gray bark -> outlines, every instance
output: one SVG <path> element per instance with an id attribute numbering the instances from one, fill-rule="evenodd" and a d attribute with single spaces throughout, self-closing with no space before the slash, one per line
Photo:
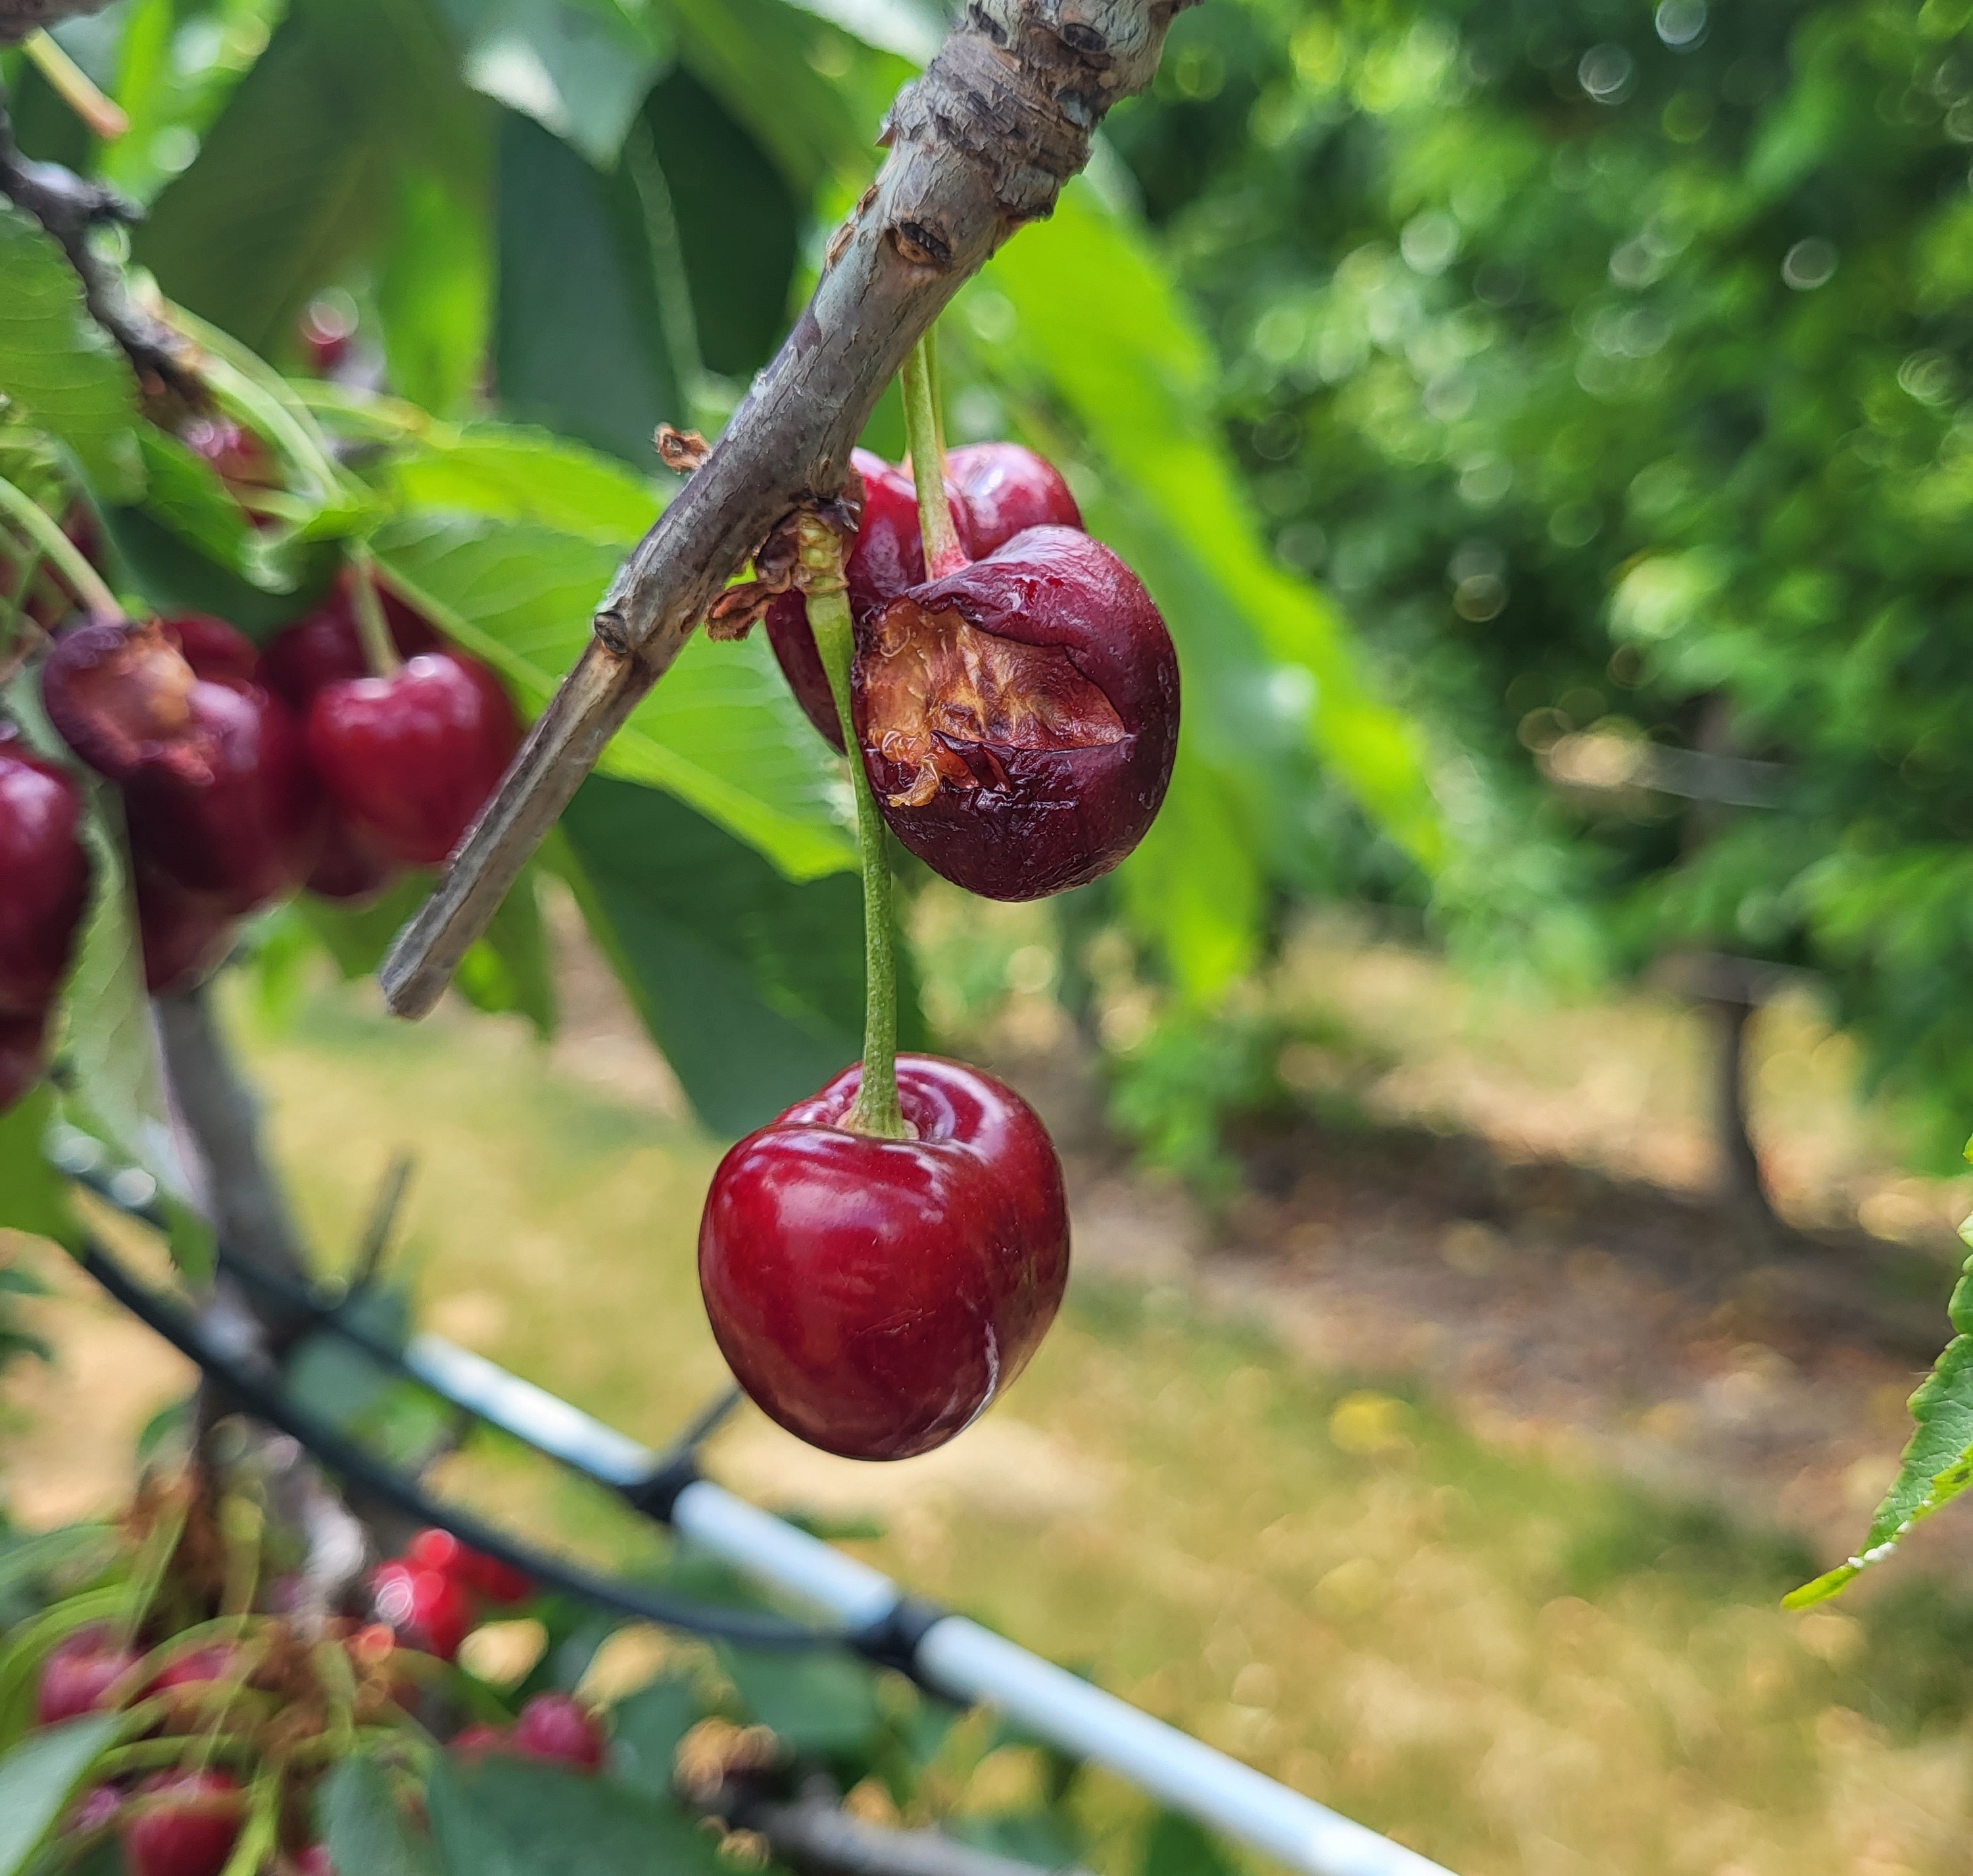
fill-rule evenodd
<path id="1" fill-rule="evenodd" d="M 1021 224 L 1050 213 L 1062 184 L 1086 164 L 1093 131 L 1110 106 L 1149 84 L 1171 18 L 1188 0 L 973 0 L 924 76 L 900 93 L 884 129 L 889 154 L 879 175 L 830 244 L 826 268 L 810 304 L 700 468 L 621 569 L 593 620 L 594 637 L 548 706 L 427 903 L 400 938 L 380 974 L 388 1003 L 400 1016 L 426 1014 L 614 732 L 671 664 L 708 604 L 777 525 L 799 506 L 840 491 L 852 447 L 878 395 L 958 289 Z"/>

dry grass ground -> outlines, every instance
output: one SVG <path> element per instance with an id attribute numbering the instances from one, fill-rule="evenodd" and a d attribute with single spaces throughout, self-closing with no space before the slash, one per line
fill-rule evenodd
<path id="1" fill-rule="evenodd" d="M 1714 1398 L 1744 1435 L 1693 1463 L 1760 1479 L 1765 1426 L 1788 1463 L 1847 1439 L 1831 1475 L 1896 1448 L 1881 1396 L 1912 1361 L 1865 1337 L 1858 1373 L 1820 1370 L 1745 1298 L 1704 1342 L 1661 1262 L 1633 1268 L 1595 1197 L 1489 1213 L 1376 1144 L 1310 1134 L 1295 1171 L 1216 1226 L 1172 1193 L 1091 1157 L 1077 1172 L 1083 1268 L 1064 1319 L 1009 1401 L 942 1455 L 888 1469 L 822 1461 L 749 1416 L 715 1444 L 712 1469 L 774 1504 L 877 1515 L 885 1534 L 861 1547 L 921 1592 L 957 1604 L 1471 1876 L 1958 1876 L 1973 1870 L 1973 1724 L 1965 1606 L 1912 1567 L 1854 1606 L 1789 1618 L 1776 1600 L 1809 1561 L 1779 1485 L 1741 1491 L 1744 1520 L 1638 1483 L 1646 1455 L 1680 1451 L 1663 1399 Z M 545 1053 L 509 1023 L 447 1015 L 419 1030 L 388 1025 L 356 994 L 321 995 L 282 1030 L 247 1023 L 303 1210 L 319 1243 L 348 1246 L 388 1155 L 407 1147 L 420 1163 L 404 1258 L 430 1322 L 654 1442 L 707 1396 L 722 1373 L 698 1307 L 690 1253 L 698 1204 L 717 1150 L 681 1118 L 667 1080 L 588 983 L 570 1037 Z M 1487 1026 L 1526 1037 L 1512 1013 L 1445 1004 L 1411 1090 L 1371 1088 L 1386 1117 L 1503 1118 L 1522 1087 L 1556 1081 L 1553 1100 L 1525 1105 L 1510 1166 L 1562 1151 L 1572 1127 L 1605 1150 L 1621 1135 L 1697 1138 L 1675 1020 L 1647 1009 L 1582 1027 L 1583 1075 L 1606 1089 L 1569 1095 L 1566 1028 L 1503 1066 Z M 38 1311 L 64 1361 L 16 1383 L 3 1472 L 16 1511 L 39 1522 L 114 1495 L 128 1433 L 183 1377 L 73 1283 Z M 645 1541 L 597 1499 L 496 1452 L 453 1463 L 451 1483 L 571 1547 L 627 1556 Z M 1948 1197 L 1898 1182 L 1852 1121 L 1853 1192 L 1904 1191 L 1916 1237 L 1934 1236 Z M 1415 973 L 1414 961 L 1337 955 L 1305 967 L 1374 1019 L 1376 974 Z M 1543 1346 L 1606 1319 L 1641 1326 L 1615 1351 L 1559 1363 Z M 1819 1434 L 1780 1411 L 1798 1386 L 1850 1402 Z M 1413 975 L 1389 990 L 1389 1022 L 1452 989 Z M 1652 1396 L 1653 1337 L 1699 1351 Z M 1586 1128 L 1585 1109 L 1628 1102 L 1630 1120 Z M 1127 1794 L 1098 1798 L 1099 1821 L 1127 1815 Z M 1454 1358 L 1470 1339 L 1492 1351 L 1477 1369 Z M 1629 1080 L 1602 1064 L 1644 1049 Z M 1670 1160 L 1618 1169 L 1677 1177 Z"/>

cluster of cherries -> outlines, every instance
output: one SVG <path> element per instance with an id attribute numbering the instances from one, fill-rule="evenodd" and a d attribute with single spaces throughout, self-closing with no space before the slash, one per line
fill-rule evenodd
<path id="1" fill-rule="evenodd" d="M 519 1573 L 462 1544 L 447 1532 L 420 1531 L 399 1557 L 379 1566 L 369 1579 L 375 1623 L 339 1619 L 329 1626 L 358 1682 L 375 1688 L 379 1704 L 401 1704 L 415 1684 L 393 1664 L 393 1652 L 404 1648 L 449 1660 L 487 1607 L 512 1607 L 532 1596 L 532 1585 Z M 35 1689 L 35 1724 L 45 1727 L 98 1712 L 144 1704 L 153 1717 L 152 1736 L 185 1739 L 191 1758 L 219 1707 L 272 1672 L 233 1642 L 192 1645 L 146 1671 L 155 1658 L 109 1628 L 95 1625 L 70 1635 L 43 1661 Z M 232 1772 L 206 1765 L 183 1765 L 129 1779 L 93 1785 L 74 1802 L 64 1822 L 69 1834 L 117 1832 L 129 1876 L 219 1876 L 231 1857 L 245 1821 L 247 1794 Z M 607 1741 L 596 1717 L 571 1696 L 548 1693 L 532 1697 L 508 1726 L 471 1725 L 453 1735 L 451 1750 L 471 1760 L 506 1752 L 591 1774 L 602 1766 Z M 298 1841 L 284 1853 L 296 1876 L 335 1876 L 326 1850 L 319 1842 Z"/>
<path id="2" fill-rule="evenodd" d="M 1121 559 L 1083 532 L 1078 506 L 1060 473 L 1034 452 L 1004 441 L 951 451 L 941 476 L 949 530 L 925 510 L 909 472 L 859 450 L 860 521 L 843 568 L 852 634 L 847 712 L 839 710 L 803 597 L 784 594 L 767 607 L 767 628 L 784 673 L 816 728 L 840 750 L 846 714 L 875 809 L 904 846 L 948 880 L 984 897 L 1022 901 L 1065 890 L 1104 874 L 1137 846 L 1163 801 L 1176 750 L 1180 684 L 1173 647 L 1155 604 Z M 1052 1322 L 1067 1284 L 1070 1233 L 1062 1167 L 1042 1121 L 1013 1090 L 971 1066 L 916 1054 L 895 1059 L 898 1126 L 876 1131 L 866 1123 L 865 1077 L 894 1072 L 866 1048 L 865 1061 L 733 1148 L 715 1173 L 698 1246 L 701 1288 L 716 1339 L 740 1383 L 769 1416 L 810 1443 L 853 1458 L 888 1460 L 929 1451 L 966 1427 L 1020 1373 Z M 880 899 L 871 943 L 887 945 L 888 907 Z M 865 843 L 866 895 L 876 865 Z"/>
<path id="3" fill-rule="evenodd" d="M 195 984 L 225 957 L 244 918 L 303 888 L 342 901 L 373 898 L 401 870 L 443 861 L 504 770 L 519 734 L 512 705 L 490 670 L 443 643 L 426 620 L 387 592 L 359 592 L 352 570 L 314 611 L 276 636 L 263 652 L 231 625 L 198 614 L 133 622 L 83 616 L 57 635 L 41 669 L 41 696 L 50 721 L 75 755 L 119 789 L 126 826 L 148 987 L 161 994 Z M 89 865 L 79 837 L 82 804 L 74 774 L 31 751 L 15 729 L 0 727 L 0 1109 L 18 1098 L 43 1073 L 47 1017 L 87 898 Z M 388 629 L 365 641 L 356 607 L 373 599 Z"/>

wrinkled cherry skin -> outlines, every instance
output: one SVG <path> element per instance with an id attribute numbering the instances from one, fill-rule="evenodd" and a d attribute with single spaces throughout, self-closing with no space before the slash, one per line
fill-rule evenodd
<path id="1" fill-rule="evenodd" d="M 908 473 L 865 450 L 853 450 L 852 463 L 862 480 L 863 500 L 858 532 L 845 560 L 844 571 L 852 620 L 859 624 L 902 591 L 923 581 L 926 573 L 914 484 Z M 831 689 L 799 593 L 787 593 L 771 601 L 764 617 L 769 640 L 791 690 L 816 729 L 839 752 L 844 745 Z"/>
<path id="2" fill-rule="evenodd" d="M 849 1458 L 891 1460 L 930 1451 L 963 1429 L 1020 1373 L 1055 1316 L 1068 1278 L 1070 1233 L 1060 1164 L 1042 1121 L 1016 1094 L 980 1071 L 938 1058 L 905 1054 L 896 1062 L 900 1099 L 915 1139 L 881 1141 L 843 1127 L 862 1076 L 857 1066 L 731 1148 L 715 1174 L 700 1226 L 698 1270 L 715 1337 L 738 1381 L 768 1416 L 811 1445 Z"/>
<path id="3" fill-rule="evenodd" d="M 42 1664 L 35 1691 L 35 1723 L 40 1726 L 52 1725 L 100 1710 L 109 1690 L 139 1662 L 139 1654 L 112 1641 L 106 1630 L 90 1628 L 70 1637 L 51 1652 Z"/>
<path id="4" fill-rule="evenodd" d="M 318 691 L 308 708 L 307 750 L 345 822 L 391 859 L 407 865 L 435 866 L 444 861 L 499 780 L 520 739 L 517 719 L 499 681 L 486 666 L 456 652 L 420 653 L 388 677 L 362 677 L 332 683 Z"/>
<path id="5" fill-rule="evenodd" d="M 885 820 L 906 847 L 947 879 L 980 896 L 1008 901 L 1036 899 L 1085 883 L 1109 871 L 1132 850 L 1153 820 L 1168 786 L 1178 742 L 1180 684 L 1175 650 L 1160 614 L 1141 584 L 1113 552 L 1075 529 L 1053 525 L 1027 529 L 990 555 L 895 600 L 868 628 L 852 672 L 853 705 L 866 771 Z M 936 738 L 967 774 L 965 784 L 944 779 L 928 801 L 907 806 L 893 798 L 911 791 L 920 771 L 887 758 L 869 707 L 872 674 L 884 644 L 912 608 L 925 618 L 954 614 L 968 627 L 1018 646 L 1057 653 L 1107 702 L 1121 734 L 1083 747 L 1026 748 Z"/>
<path id="6" fill-rule="evenodd" d="M 218 1771 L 162 1773 L 139 1786 L 139 1797 L 149 1802 L 135 1809 L 119 1833 L 129 1876 L 219 1876 L 232 1852 L 243 1822 L 244 1800 L 233 1777 Z"/>
<path id="7" fill-rule="evenodd" d="M 605 1749 L 602 1731 L 589 1711 L 573 1698 L 565 1694 L 542 1694 L 533 1697 L 525 1704 L 510 1734 L 512 1749 L 522 1755 L 587 1772 L 600 1770 L 604 1761 Z"/>
<path id="8" fill-rule="evenodd" d="M 46 1010 L 64 973 L 74 933 L 88 894 L 88 863 L 77 835 L 81 813 L 80 793 L 73 778 L 11 739 L 0 742 L 0 1019 L 38 1017 Z"/>
<path id="9" fill-rule="evenodd" d="M 1029 527 L 1053 524 L 1082 530 L 1083 517 L 1064 477 L 1046 459 L 1017 444 L 1000 440 L 963 446 L 947 453 L 946 481 L 963 545 L 973 560 L 984 558 Z"/>
<path id="10" fill-rule="evenodd" d="M 47 1070 L 46 1037 L 47 1020 L 45 1012 L 25 1017 L 0 1018 L 0 1114 L 9 1109 L 40 1082 Z"/>
<path id="11" fill-rule="evenodd" d="M 42 670 L 42 692 L 51 722 L 77 755 L 122 789 L 134 859 L 182 892 L 202 896 L 214 912 L 239 918 L 296 889 L 316 863 L 326 829 L 323 798 L 307 764 L 293 714 L 251 676 L 252 647 L 217 620 L 198 619 L 137 627 L 92 621 L 58 638 Z"/>

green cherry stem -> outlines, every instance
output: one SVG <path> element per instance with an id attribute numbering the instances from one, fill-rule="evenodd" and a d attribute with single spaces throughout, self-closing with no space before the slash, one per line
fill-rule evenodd
<path id="1" fill-rule="evenodd" d="M 67 583 L 77 598 L 90 612 L 108 619 L 119 619 L 125 610 L 98 573 L 50 515 L 12 483 L 0 477 L 0 509 L 12 519 Z"/>
<path id="2" fill-rule="evenodd" d="M 912 1136 L 901 1112 L 895 1072 L 897 1023 L 892 879 L 885 845 L 885 830 L 862 761 L 852 718 L 851 673 L 854 647 L 853 630 L 843 575 L 843 545 L 833 529 L 815 516 L 804 515 L 798 525 L 799 555 L 808 577 L 806 599 L 808 620 L 827 676 L 843 732 L 855 802 L 864 901 L 865 935 L 866 1009 L 862 1072 L 857 1095 L 843 1123 L 849 1130 L 881 1138 L 905 1139 Z"/>
<path id="3" fill-rule="evenodd" d="M 352 611 L 365 663 L 372 677 L 388 677 L 400 669 L 402 663 L 391 634 L 379 598 L 375 563 L 367 548 L 357 542 L 352 548 L 350 591 Z"/>
<path id="4" fill-rule="evenodd" d="M 944 457 L 937 394 L 933 336 L 928 332 L 908 354 L 900 376 L 907 439 L 917 498 L 928 576 L 936 580 L 967 564 L 968 557 L 960 542 L 944 487 Z"/>

